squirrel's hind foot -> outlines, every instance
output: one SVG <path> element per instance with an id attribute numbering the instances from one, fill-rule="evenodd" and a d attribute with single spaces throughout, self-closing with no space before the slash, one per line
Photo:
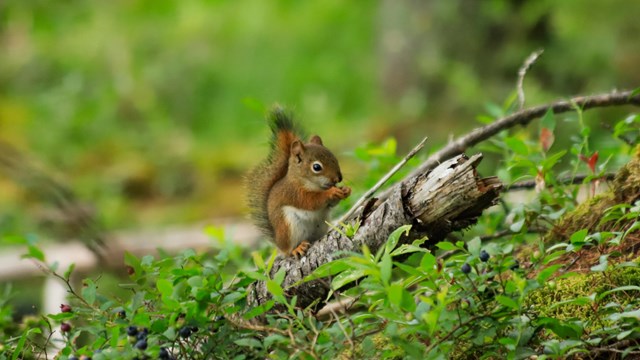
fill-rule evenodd
<path id="1" fill-rule="evenodd" d="M 310 246 L 310 243 L 306 241 L 302 241 L 298 246 L 291 251 L 291 255 L 297 258 L 301 258 L 306 252 Z"/>

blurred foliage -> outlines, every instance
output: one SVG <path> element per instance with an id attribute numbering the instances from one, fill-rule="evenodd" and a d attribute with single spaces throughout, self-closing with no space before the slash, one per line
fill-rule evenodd
<path id="1" fill-rule="evenodd" d="M 590 0 L 569 2 L 512 0 L 427 2 L 382 0 L 343 3 L 335 0 L 312 2 L 240 0 L 236 1 L 183 0 L 73 1 L 6 0 L 0 3 L 0 140 L 11 143 L 96 208 L 107 228 L 187 222 L 215 216 L 237 215 L 243 211 L 241 178 L 248 167 L 257 163 L 264 152 L 267 132 L 262 113 L 275 101 L 292 107 L 309 132 L 318 132 L 343 161 L 347 180 L 354 184 L 363 179 L 354 159 L 343 154 L 361 144 L 396 137 L 401 152 L 427 133 L 432 147 L 444 142 L 450 133 L 460 134 L 473 125 L 475 115 L 489 99 L 505 99 L 513 93 L 517 70 L 529 53 L 541 47 L 546 50 L 525 79 L 528 105 L 574 94 L 637 86 L 640 81 L 640 43 L 636 42 L 640 3 Z M 0 232 L 31 233 L 55 216 L 16 181 L 2 176 L 0 180 Z"/>

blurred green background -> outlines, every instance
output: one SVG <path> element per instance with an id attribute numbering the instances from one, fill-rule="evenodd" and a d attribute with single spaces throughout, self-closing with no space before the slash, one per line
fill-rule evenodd
<path id="1" fill-rule="evenodd" d="M 357 186 L 362 170 L 351 156 L 356 146 L 396 136 L 401 152 L 411 147 L 422 137 L 429 134 L 431 150 L 477 125 L 476 115 L 489 112 L 514 93 L 518 69 L 529 54 L 542 47 L 545 51 L 526 77 L 527 104 L 532 105 L 574 95 L 637 87 L 640 83 L 640 2 L 617 0 L 515 0 L 381 1 L 149 0 L 82 1 L 6 0 L 0 2 L 0 140 L 12 145 L 39 168 L 73 190 L 81 200 L 96 209 L 106 229 L 150 227 L 242 215 L 245 210 L 241 182 L 244 173 L 264 156 L 268 131 L 263 118 L 266 110 L 275 102 L 291 107 L 309 132 L 318 133 L 343 162 L 343 171 L 350 184 Z M 13 174 L 0 172 L 0 234 L 40 233 L 55 215 L 55 207 L 43 202 Z"/>

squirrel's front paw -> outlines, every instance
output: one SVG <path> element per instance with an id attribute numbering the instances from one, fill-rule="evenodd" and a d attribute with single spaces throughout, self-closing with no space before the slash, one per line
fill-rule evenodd
<path id="1" fill-rule="evenodd" d="M 351 193 L 351 189 L 348 187 L 338 187 L 335 186 L 329 189 L 330 193 L 330 198 L 333 200 L 341 200 L 347 198 Z"/>
<path id="2" fill-rule="evenodd" d="M 351 192 L 351 188 L 349 187 L 344 186 L 339 188 L 343 191 L 343 195 L 342 199 L 344 199 L 350 196 Z"/>
<path id="3" fill-rule="evenodd" d="M 347 186 L 343 186 L 337 187 L 339 186 L 335 186 L 331 188 L 332 191 L 331 198 L 335 200 L 340 200 L 348 198 L 351 193 L 351 188 Z"/>

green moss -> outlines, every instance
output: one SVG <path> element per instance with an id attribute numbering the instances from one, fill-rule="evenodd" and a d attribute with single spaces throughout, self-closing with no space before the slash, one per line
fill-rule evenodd
<path id="1" fill-rule="evenodd" d="M 573 233 L 582 229 L 588 229 L 590 233 L 601 231 L 614 231 L 618 229 L 626 227 L 629 223 L 623 221 L 619 223 L 611 222 L 601 223 L 601 220 L 606 210 L 617 204 L 624 203 L 631 204 L 640 198 L 640 146 L 637 146 L 635 154 L 631 160 L 618 171 L 613 182 L 610 190 L 592 198 L 584 202 L 572 211 L 566 214 L 563 218 L 544 238 L 545 243 L 553 243 L 564 241 L 570 237 Z"/>
<path id="2" fill-rule="evenodd" d="M 613 190 L 615 194 L 617 202 L 631 203 L 637 200 L 640 195 L 640 146 L 637 146 L 633 157 L 623 168 L 618 171 L 614 180 Z"/>
<path id="3" fill-rule="evenodd" d="M 594 293 L 598 294 L 622 286 L 631 285 L 640 286 L 640 268 L 632 267 L 627 267 L 608 270 L 603 273 L 590 273 L 577 275 L 556 281 L 554 286 L 546 286 L 532 293 L 527 299 L 527 305 L 536 312 L 538 316 L 551 317 L 563 320 L 568 320 L 574 318 L 579 318 L 587 321 L 594 320 L 595 314 L 590 304 L 585 305 L 565 304 L 554 306 L 559 303 L 581 297 L 587 297 Z M 637 299 L 637 293 L 617 292 L 609 295 L 599 302 L 603 304 L 612 301 L 621 304 L 625 304 Z"/>
<path id="4" fill-rule="evenodd" d="M 394 344 L 392 339 L 381 333 L 378 333 L 366 338 L 355 346 L 354 350 L 347 349 L 341 354 L 340 359 L 403 359 L 406 355 L 402 348 Z"/>
<path id="5" fill-rule="evenodd" d="M 580 204 L 572 211 L 566 214 L 562 219 L 544 238 L 544 243 L 554 243 L 567 240 L 573 233 L 582 229 L 587 229 L 591 232 L 599 231 L 600 220 L 607 209 L 616 204 L 614 192 L 609 191 L 598 195 Z"/>

